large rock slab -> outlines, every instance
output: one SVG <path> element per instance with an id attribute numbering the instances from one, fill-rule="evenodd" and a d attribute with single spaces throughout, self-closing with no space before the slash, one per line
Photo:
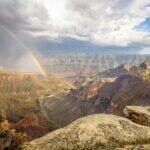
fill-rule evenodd
<path id="1" fill-rule="evenodd" d="M 144 145 L 149 143 L 150 145 L 150 127 L 143 126 L 136 124 L 129 120 L 125 118 L 116 116 L 115 115 L 97 114 L 98 115 L 93 115 L 79 119 L 74 122 L 68 126 L 64 128 L 54 131 L 47 135 L 43 137 L 25 144 L 20 148 L 23 150 L 82 150 L 113 150 L 116 148 L 120 148 L 126 145 L 136 145 L 140 144 Z"/>
<path id="2" fill-rule="evenodd" d="M 124 113 L 126 117 L 136 123 L 141 125 L 150 126 L 150 106 L 143 107 L 141 106 L 126 106 L 124 110 Z"/>

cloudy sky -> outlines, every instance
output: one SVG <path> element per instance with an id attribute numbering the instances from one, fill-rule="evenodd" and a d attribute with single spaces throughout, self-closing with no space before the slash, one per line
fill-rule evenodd
<path id="1" fill-rule="evenodd" d="M 76 0 L 0 0 L 0 65 L 4 63 L 11 68 L 12 60 L 19 68 L 23 61 L 28 62 L 29 57 L 27 49 L 31 49 L 37 53 L 44 55 L 46 55 L 57 52 L 90 52 L 98 51 L 104 53 L 131 53 L 150 54 L 150 0 Z"/>

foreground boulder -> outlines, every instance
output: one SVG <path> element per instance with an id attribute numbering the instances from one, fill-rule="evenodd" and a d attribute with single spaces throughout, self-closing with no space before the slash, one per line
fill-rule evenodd
<path id="1" fill-rule="evenodd" d="M 51 150 L 51 149 L 55 150 L 70 149 L 74 150 L 81 149 L 87 150 L 91 149 L 94 150 L 100 149 L 105 150 L 113 150 L 116 148 L 123 148 L 123 147 L 132 145 L 135 146 L 139 144 L 142 145 L 146 145 L 150 144 L 150 127 L 143 126 L 136 124 L 125 118 L 116 116 L 115 115 L 97 114 L 98 115 L 93 115 L 83 118 L 77 120 L 68 126 L 64 128 L 55 131 L 43 137 L 28 143 L 24 144 L 21 148 L 23 150 Z"/>
<path id="2" fill-rule="evenodd" d="M 124 110 L 124 113 L 126 117 L 136 123 L 141 125 L 150 126 L 150 106 L 145 107 L 139 106 L 126 106 Z"/>

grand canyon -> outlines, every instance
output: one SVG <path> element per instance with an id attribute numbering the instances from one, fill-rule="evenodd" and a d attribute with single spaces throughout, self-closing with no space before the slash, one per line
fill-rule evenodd
<path id="1" fill-rule="evenodd" d="M 146 107 L 150 105 L 150 61 L 148 56 L 129 56 L 128 59 L 129 62 L 122 64 L 122 61 L 117 64 L 117 66 L 109 69 L 101 69 L 95 73 L 95 66 L 99 67 L 101 65 L 96 63 L 93 68 L 91 67 L 89 72 L 76 72 L 69 70 L 70 72 L 69 76 L 64 76 L 63 70 L 59 77 L 57 72 L 51 73 L 48 69 L 46 76 L 37 73 L 25 72 L 17 72 L 11 71 L 1 68 L 0 73 L 0 99 L 1 133 L 1 146 L 15 148 L 20 147 L 25 142 L 29 143 L 33 140 L 42 137 L 43 143 L 44 145 L 44 136 L 46 138 L 50 138 L 59 129 L 69 125 L 73 122 L 78 119 L 83 117 L 88 120 L 89 123 L 93 124 L 92 119 L 96 118 L 93 114 L 97 114 L 101 115 L 95 119 L 102 118 L 107 120 L 110 114 L 113 114 L 112 119 L 118 116 L 121 118 L 125 117 L 124 111 L 126 108 L 128 113 L 132 113 L 128 110 L 128 106 L 133 106 Z M 142 112 L 135 117 L 132 115 L 137 112 L 133 108 L 133 114 L 128 118 L 140 125 L 140 120 L 135 121 L 136 117 L 144 117 Z M 58 145 L 58 149 L 63 149 L 63 145 L 62 146 L 55 144 L 56 148 Z M 60 134 L 67 134 L 64 128 Z M 28 144 L 20 148 L 28 149 Z M 39 149 L 34 147 L 31 142 L 31 149 Z M 4 133 L 6 127 L 8 132 L 8 134 Z M 58 68 L 62 68 L 61 64 L 56 67 Z M 13 132 L 12 137 L 7 136 Z M 117 59 L 112 59 L 115 64 Z M 82 144 L 79 146 L 83 147 L 86 145 Z M 76 128 L 73 132 L 79 131 Z M 137 61 L 132 61 L 134 57 Z M 128 125 L 131 123 L 126 120 Z M 50 145 L 54 146 L 53 141 Z M 106 58 L 111 56 L 102 56 Z M 97 131 L 99 127 L 95 127 Z M 85 125 L 85 130 L 88 129 Z M 47 134 L 50 132 L 50 137 Z M 130 145 L 135 145 L 135 142 Z M 122 145 L 129 145 L 125 143 Z M 64 67 L 67 68 L 68 64 Z M 149 122 L 148 125 L 144 125 L 149 127 Z M 117 57 L 123 57 L 122 55 Z M 144 130 L 147 130 L 146 126 Z"/>
<path id="2" fill-rule="evenodd" d="M 150 0 L 47 0 L 0 0 L 0 150 L 150 150 Z"/>

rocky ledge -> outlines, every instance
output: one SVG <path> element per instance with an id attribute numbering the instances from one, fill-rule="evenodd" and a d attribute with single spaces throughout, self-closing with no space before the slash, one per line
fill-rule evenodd
<path id="1" fill-rule="evenodd" d="M 126 117 L 134 122 L 139 124 L 142 125 L 149 126 L 150 128 L 150 106 L 145 107 L 139 106 L 127 106 L 124 110 L 125 117 Z"/>
<path id="2" fill-rule="evenodd" d="M 149 150 L 150 148 L 150 127 L 137 124 L 125 118 L 113 115 L 99 114 L 95 114 L 97 115 L 93 115 L 79 119 L 75 121 L 67 127 L 54 131 L 47 135 L 43 137 L 25 144 L 20 147 L 20 149 L 25 150 L 52 150 L 50 149 L 57 150 L 75 150 L 79 149 L 90 150 L 115 150 L 113 149 L 120 150 L 125 149 L 129 150 L 132 149 Z M 128 106 L 125 111 L 126 115 L 128 111 L 127 111 L 129 107 Z M 139 109 L 144 109 L 143 107 L 139 107 Z"/>
<path id="3" fill-rule="evenodd" d="M 79 119 L 75 121 L 67 127 L 54 131 L 47 135 L 43 137 L 30 142 L 25 144 L 20 148 L 23 150 L 52 150 L 50 149 L 57 150 L 74 150 L 78 149 L 91 150 L 89 149 L 96 150 L 114 150 L 114 149 L 118 150 L 127 149 L 127 150 L 134 149 L 146 150 L 150 149 L 150 127 L 148 126 L 140 125 L 138 124 L 142 124 L 140 119 L 139 118 L 139 122 L 135 123 L 125 118 L 113 115 L 99 114 L 95 114 L 97 115 L 93 115 Z M 126 116 L 132 120 L 135 120 L 131 118 L 133 117 L 129 117 L 131 113 L 129 112 L 136 112 L 141 115 L 143 114 L 143 118 L 146 115 L 148 120 L 149 108 L 147 107 L 139 107 L 129 106 L 131 107 L 126 107 L 124 111 Z M 142 113 L 139 112 L 144 112 Z"/>

